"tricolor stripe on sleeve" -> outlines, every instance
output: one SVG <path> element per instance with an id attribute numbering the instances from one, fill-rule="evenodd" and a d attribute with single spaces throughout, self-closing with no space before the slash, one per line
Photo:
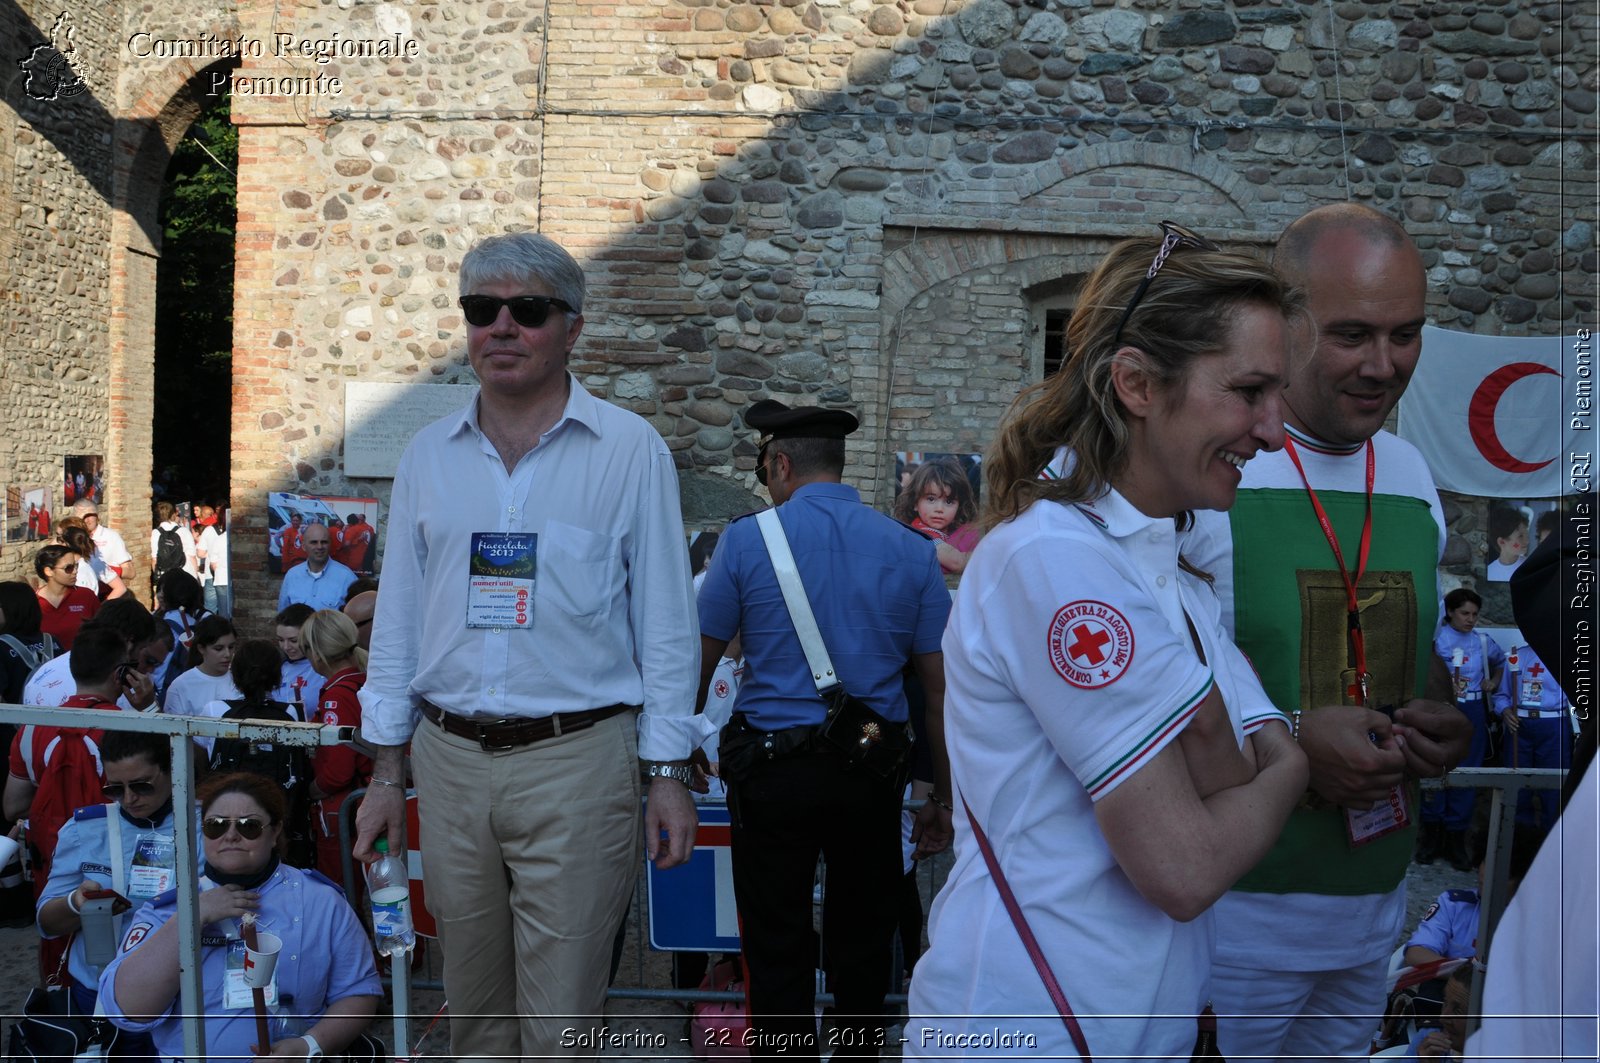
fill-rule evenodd
<path id="1" fill-rule="evenodd" d="M 1089 782 L 1087 788 L 1091 800 L 1096 800 L 1141 765 L 1197 712 L 1199 707 L 1215 686 L 1214 676 L 1208 671 L 1201 687 L 1186 699 L 1166 718 L 1160 722 L 1142 737 L 1134 748 Z"/>

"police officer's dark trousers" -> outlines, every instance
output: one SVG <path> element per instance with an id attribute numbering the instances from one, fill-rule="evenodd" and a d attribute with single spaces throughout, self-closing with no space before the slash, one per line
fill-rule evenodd
<path id="1" fill-rule="evenodd" d="M 821 1036 L 820 1047 L 834 1049 L 834 1059 L 875 1058 L 882 1043 L 883 1002 L 889 985 L 896 899 L 901 875 L 900 813 L 901 795 L 898 782 L 850 765 L 835 752 L 811 750 L 781 759 L 762 762 L 735 786 L 731 835 L 735 893 L 739 909 L 752 1015 L 751 1054 L 819 1058 L 819 1045 L 814 1018 L 815 974 L 818 961 L 813 925 L 812 893 L 817 859 L 822 854 L 826 867 L 822 941 L 828 988 L 835 996 L 835 1009 Z"/>

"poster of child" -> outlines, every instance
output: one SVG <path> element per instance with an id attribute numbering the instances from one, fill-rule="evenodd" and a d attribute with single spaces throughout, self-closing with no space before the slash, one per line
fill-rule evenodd
<path id="1" fill-rule="evenodd" d="M 1559 509 L 1555 500 L 1510 501 L 1498 500 L 1491 504 L 1488 520 L 1486 551 L 1486 579 L 1491 582 L 1507 582 L 1534 546 L 1548 534 L 1559 518 Z"/>
<path id="2" fill-rule="evenodd" d="M 970 554 L 980 538 L 977 483 L 980 457 L 975 454 L 900 452 L 897 456 L 897 481 L 901 485 L 895 501 L 893 516 L 934 541 L 941 568 L 945 574 L 958 576 L 964 571 Z"/>

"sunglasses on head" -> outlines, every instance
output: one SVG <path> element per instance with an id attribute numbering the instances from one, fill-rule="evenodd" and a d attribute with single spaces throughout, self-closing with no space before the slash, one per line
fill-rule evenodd
<path id="1" fill-rule="evenodd" d="M 514 321 L 522 327 L 535 328 L 542 326 L 546 322 L 552 305 L 567 313 L 574 313 L 574 308 L 563 300 L 551 297 L 528 295 L 506 298 L 484 295 L 463 295 L 457 301 L 468 323 L 476 327 L 486 327 L 494 324 L 498 317 L 502 306 L 509 307 Z"/>
<path id="2" fill-rule="evenodd" d="M 231 827 L 236 828 L 241 837 L 247 840 L 254 840 L 260 837 L 269 823 L 265 818 L 252 816 L 242 817 L 206 817 L 202 822 L 202 831 L 205 837 L 212 840 L 221 839 Z"/>
<path id="3" fill-rule="evenodd" d="M 1115 330 L 1113 341 L 1113 349 L 1119 346 L 1123 331 L 1135 310 L 1148 291 L 1150 285 L 1172 252 L 1180 247 L 1211 251 L 1220 250 L 1215 244 L 1185 227 L 1169 221 L 1162 221 L 1160 225 L 1162 241 L 1146 274 L 1137 287 Z"/>
<path id="4" fill-rule="evenodd" d="M 134 781 L 126 784 L 118 783 L 109 783 L 101 786 L 101 793 L 108 800 L 118 801 L 122 800 L 125 790 L 139 797 L 145 797 L 151 795 L 155 790 L 155 784 L 150 781 Z"/>

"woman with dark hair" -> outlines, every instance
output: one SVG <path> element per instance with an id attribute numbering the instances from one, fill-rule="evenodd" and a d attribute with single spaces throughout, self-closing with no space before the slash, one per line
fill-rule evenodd
<path id="1" fill-rule="evenodd" d="M 37 667 L 57 655 L 59 648 L 54 639 L 41 630 L 42 616 L 37 595 L 28 585 L 19 581 L 0 582 L 0 665 L 3 669 L 3 687 L 0 691 L 0 701 L 10 704 L 22 704 L 23 689 L 27 679 Z"/>
<path id="2" fill-rule="evenodd" d="M 189 667 L 169 683 L 162 709 L 168 714 L 191 715 L 205 715 L 205 705 L 238 697 L 239 693 L 230 672 L 237 641 L 237 634 L 232 622 L 224 618 L 208 614 L 194 626 L 189 651 Z"/>
<path id="3" fill-rule="evenodd" d="M 89 590 L 102 600 L 115 599 L 127 593 L 127 589 L 118 571 L 101 556 L 86 522 L 80 516 L 71 515 L 60 518 L 55 524 L 56 539 L 77 552 L 83 560 L 77 572 L 77 585 Z"/>
<path id="4" fill-rule="evenodd" d="M 947 687 L 944 717 L 958 833 L 968 839 L 930 914 L 931 947 L 914 968 L 906 1055 L 929 1055 L 984 1044 L 998 1017 L 1032 1041 L 1027 1054 L 1063 1058 L 1188 1058 L 1208 992 L 1215 943 L 1210 906 L 1269 850 L 1307 783 L 1308 769 L 1288 725 L 1222 627 L 1219 601 L 1180 552 L 1193 509 L 1231 507 L 1244 464 L 1259 451 L 1280 448 L 1289 319 L 1302 311 L 1302 299 L 1266 265 L 1164 223 L 1162 237 L 1118 243 L 1090 277 L 1071 318 L 1062 370 L 1018 397 L 984 463 L 991 530 L 967 567 L 943 641 Z M 1068 1037 L 1059 996 L 1077 1016 L 1082 1033 Z"/>
<path id="5" fill-rule="evenodd" d="M 248 771 L 274 780 L 284 792 L 288 810 L 285 826 L 291 861 L 298 866 L 312 866 L 315 859 L 309 829 L 308 806 L 312 774 L 309 753 L 304 749 L 256 740 L 221 738 L 208 743 L 212 772 Z M 200 714 L 216 718 L 281 723 L 299 722 L 299 718 L 286 703 L 272 699 L 272 693 L 279 683 L 281 659 L 278 647 L 271 639 L 251 638 L 237 642 L 229 671 L 238 697 L 205 704 Z"/>
<path id="6" fill-rule="evenodd" d="M 199 895 L 206 1045 L 211 1059 L 340 1055 L 370 1022 L 382 994 L 369 939 L 345 897 L 321 876 L 283 864 L 285 808 L 282 792 L 269 780 L 244 772 L 210 778 L 201 791 L 204 866 Z M 110 1020 L 121 1029 L 150 1034 L 163 1058 L 183 1057 L 176 890 L 145 904 L 131 919 L 121 953 L 99 977 L 100 999 Z M 271 1045 L 257 1045 L 251 991 L 242 984 L 244 949 L 241 918 L 252 917 L 259 933 L 276 935 L 282 945 L 267 993 Z"/>
<path id="7" fill-rule="evenodd" d="M 98 611 L 100 602 L 94 593 L 77 585 L 77 574 L 82 563 L 80 555 L 65 544 L 47 544 L 35 554 L 34 569 L 41 582 L 36 597 L 41 613 L 40 631 L 51 636 L 63 650 L 70 650 L 79 628 Z"/>

